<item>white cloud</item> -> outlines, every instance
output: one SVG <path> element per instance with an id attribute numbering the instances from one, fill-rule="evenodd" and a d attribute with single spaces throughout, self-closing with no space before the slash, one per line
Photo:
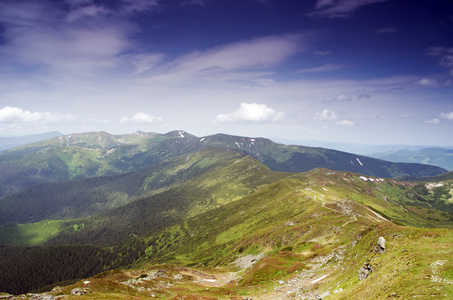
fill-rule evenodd
<path id="1" fill-rule="evenodd" d="M 277 111 L 269 107 L 264 104 L 250 103 L 241 103 L 241 107 L 232 113 L 225 114 L 221 114 L 217 115 L 215 121 L 220 122 L 271 122 L 280 121 L 285 118 L 285 113 Z"/>
<path id="2" fill-rule="evenodd" d="M 70 114 L 66 114 L 45 112 L 33 112 L 25 110 L 15 107 L 6 106 L 0 110 L 0 123 L 3 124 L 12 125 L 43 124 L 58 124 L 70 122 L 74 121 L 78 118 Z"/>
<path id="3" fill-rule="evenodd" d="M 431 120 L 426 120 L 425 123 L 428 124 L 438 124 L 442 121 L 439 120 L 441 119 L 435 118 Z"/>
<path id="4" fill-rule="evenodd" d="M 453 120 L 453 111 L 451 112 L 445 113 L 441 113 L 440 115 L 442 118 L 450 121 Z"/>
<path id="5" fill-rule="evenodd" d="M 322 120 L 334 120 L 338 118 L 337 114 L 333 111 L 326 109 L 321 112 L 322 113 L 317 113 L 315 117 L 315 119 Z"/>
<path id="6" fill-rule="evenodd" d="M 436 80 L 432 79 L 424 78 L 420 80 L 415 82 L 414 83 L 421 86 L 428 87 L 438 87 L 439 85 L 439 84 Z"/>
<path id="7" fill-rule="evenodd" d="M 341 94 L 337 96 L 336 99 L 338 101 L 349 101 L 352 99 L 348 96 L 343 94 Z"/>
<path id="8" fill-rule="evenodd" d="M 130 122 L 138 124 L 148 124 L 159 123 L 163 120 L 159 117 L 156 117 L 150 114 L 141 112 L 138 112 L 130 118 L 128 117 L 122 117 L 120 120 L 121 123 L 128 123 Z"/>
<path id="9" fill-rule="evenodd" d="M 338 125 L 342 126 L 346 126 L 350 127 L 354 125 L 354 122 L 349 120 L 346 120 L 346 119 L 335 123 Z"/>
<path id="10" fill-rule="evenodd" d="M 350 16 L 354 12 L 363 6 L 386 1 L 389 1 L 387 0 L 327 0 L 318 0 L 316 4 L 314 9 L 307 15 L 312 16 L 317 16 L 333 18 L 345 18 Z"/>

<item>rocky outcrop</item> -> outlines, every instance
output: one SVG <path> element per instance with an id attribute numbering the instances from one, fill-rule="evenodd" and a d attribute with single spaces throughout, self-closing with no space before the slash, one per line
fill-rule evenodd
<path id="1" fill-rule="evenodd" d="M 386 252 L 385 243 L 387 241 L 385 241 L 384 237 L 379 237 L 377 244 L 374 249 L 373 252 L 378 254 L 382 254 Z"/>
<path id="2" fill-rule="evenodd" d="M 34 300 L 56 300 L 56 297 L 52 295 L 42 294 L 33 294 L 31 298 L 29 299 Z"/>
<path id="3" fill-rule="evenodd" d="M 91 290 L 87 288 L 73 288 L 75 289 L 71 290 L 71 295 L 84 295 L 91 292 Z"/>
<path id="4" fill-rule="evenodd" d="M 358 272 L 358 276 L 359 280 L 363 280 L 369 276 L 373 271 L 373 270 L 372 266 L 368 263 L 364 263 L 364 265 L 360 268 Z"/>

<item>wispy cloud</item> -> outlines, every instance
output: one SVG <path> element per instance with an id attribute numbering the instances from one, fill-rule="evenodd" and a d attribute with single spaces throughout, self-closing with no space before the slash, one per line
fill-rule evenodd
<path id="1" fill-rule="evenodd" d="M 120 120 L 121 123 L 127 123 L 146 124 L 160 123 L 163 120 L 159 117 L 156 117 L 150 114 L 141 112 L 137 113 L 130 118 L 128 117 L 122 117 Z"/>
<path id="2" fill-rule="evenodd" d="M 323 99 L 321 102 L 325 104 L 329 103 L 340 102 L 347 102 L 352 101 L 352 98 L 345 94 L 341 94 L 333 98 Z"/>
<path id="3" fill-rule="evenodd" d="M 241 103 L 241 106 L 235 111 L 231 113 L 217 115 L 215 121 L 218 122 L 270 122 L 280 121 L 285 118 L 285 113 L 277 111 L 269 107 L 264 104 L 250 103 Z"/>
<path id="4" fill-rule="evenodd" d="M 310 73 L 325 72 L 329 72 L 338 70 L 344 68 L 344 66 L 335 64 L 326 64 L 321 66 L 310 68 L 301 69 L 295 72 L 299 73 Z"/>
<path id="5" fill-rule="evenodd" d="M 346 18 L 350 16 L 354 12 L 363 6 L 381 2 L 388 1 L 389 0 L 318 0 L 315 5 L 315 8 L 307 15 L 311 16 L 315 16 L 333 18 Z"/>
<path id="6" fill-rule="evenodd" d="M 366 100 L 372 98 L 372 96 L 368 94 L 361 94 L 357 96 L 357 99 L 360 100 L 364 100 L 364 99 Z"/>
<path id="7" fill-rule="evenodd" d="M 331 54 L 331 51 L 322 51 L 318 50 L 313 52 L 315 55 L 324 56 Z"/>
<path id="8" fill-rule="evenodd" d="M 184 81 L 197 81 L 201 79 L 224 81 L 249 81 L 269 76 L 274 72 L 273 67 L 275 67 L 290 57 L 302 51 L 307 47 L 309 34 L 298 34 L 288 34 L 260 37 L 229 44 L 219 46 L 201 51 L 199 50 L 177 58 L 165 64 L 161 64 L 148 73 L 144 75 L 145 80 L 150 80 L 155 82 L 171 84 L 180 83 Z"/>
<path id="9" fill-rule="evenodd" d="M 414 82 L 414 83 L 421 86 L 426 87 L 439 87 L 439 83 L 434 79 L 424 78 L 422 79 Z"/>
<path id="10" fill-rule="evenodd" d="M 147 11 L 153 10 L 159 7 L 159 1 L 157 0 L 122 0 L 123 4 L 123 8 L 125 12 L 130 13 L 142 12 Z"/>
<path id="11" fill-rule="evenodd" d="M 449 69 L 452 76 L 453 76 L 453 48 L 437 47 L 430 47 L 427 52 L 428 55 L 434 57 L 438 57 L 438 65 Z"/>
<path id="12" fill-rule="evenodd" d="M 434 125 L 442 123 L 441 122 L 441 120 L 437 118 L 435 118 L 433 119 L 427 120 L 423 123 L 430 124 L 434 124 Z"/>
<path id="13" fill-rule="evenodd" d="M 383 27 L 385 28 L 380 28 L 375 30 L 375 33 L 378 34 L 396 33 L 400 32 L 395 28 L 393 27 Z"/>
<path id="14" fill-rule="evenodd" d="M 51 5 L 45 1 L 28 1 L 6 2 L 0 4 L 0 21 L 4 27 L 3 37 L 5 41 L 0 47 L 0 55 L 5 59 L 4 63 L 21 65 L 25 68 L 48 72 L 54 71 L 74 72 L 80 74 L 89 74 L 96 69 L 116 67 L 119 62 L 116 56 L 134 46 L 129 37 L 135 30 L 134 26 L 125 19 L 110 17 L 114 13 L 102 6 L 88 5 L 86 1 L 68 1 L 71 5 L 67 9 L 62 5 Z"/>
<path id="15" fill-rule="evenodd" d="M 211 68 L 220 68 L 224 70 L 235 70 L 247 68 L 264 68 L 278 63 L 299 51 L 303 49 L 304 44 L 302 43 L 304 36 L 300 34 L 291 34 L 285 35 L 270 36 L 252 39 L 247 41 L 221 46 L 204 51 L 198 51 L 185 56 L 179 59 L 173 63 L 176 69 L 183 70 L 189 72 L 197 72 Z"/>

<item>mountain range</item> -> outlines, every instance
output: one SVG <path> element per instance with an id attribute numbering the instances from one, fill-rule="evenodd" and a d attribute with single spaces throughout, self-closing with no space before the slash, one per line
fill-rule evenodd
<path id="1" fill-rule="evenodd" d="M 139 170 L 169 158 L 208 148 L 214 148 L 238 151 L 256 158 L 274 171 L 291 172 L 303 172 L 320 167 L 334 170 L 349 171 L 371 176 L 386 177 L 398 177 L 411 176 L 415 177 L 434 176 L 446 172 L 446 170 L 435 166 L 412 163 L 396 163 L 329 149 L 277 144 L 268 139 L 242 137 L 220 134 L 199 138 L 182 131 L 175 131 L 165 134 L 139 132 L 127 135 L 113 135 L 103 132 L 76 134 L 67 135 L 7 150 L 0 153 L 0 179 L 2 183 L 0 190 L 0 197 L 19 192 L 26 188 L 40 183 L 57 182 L 101 176 L 122 174 Z"/>
<path id="2" fill-rule="evenodd" d="M 56 137 L 62 136 L 63 134 L 57 131 L 53 131 L 48 133 L 29 135 L 25 136 L 11 137 L 0 137 L 0 151 L 9 149 L 28 144 L 48 139 Z"/>
<path id="3" fill-rule="evenodd" d="M 0 200 L 0 264 L 0 272 L 0 290 L 27 299 L 35 297 L 72 297 L 82 294 L 91 299 L 330 299 L 447 298 L 453 294 L 453 229 L 453 175 L 438 167 L 419 164 L 398 164 L 328 149 L 280 145 L 266 139 L 230 136 L 222 134 L 198 138 L 181 130 L 165 134 L 143 133 L 116 136 L 101 132 L 63 136 L 5 151 L 1 156 L 1 172 L 12 176 L 2 187 L 5 196 Z M 392 177 L 430 175 L 408 181 Z M 34 291 L 45 294 L 23 294 Z"/>
<path id="4" fill-rule="evenodd" d="M 381 153 L 374 153 L 371 155 L 372 157 L 389 161 L 398 162 L 418 163 L 429 164 L 433 165 L 440 166 L 450 171 L 453 171 L 453 149 L 437 148 L 422 148 L 424 149 L 414 150 L 402 149 L 395 151 L 388 151 Z"/>

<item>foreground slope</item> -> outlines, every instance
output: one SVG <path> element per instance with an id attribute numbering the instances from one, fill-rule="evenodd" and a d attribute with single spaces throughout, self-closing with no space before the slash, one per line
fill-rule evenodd
<path id="1" fill-rule="evenodd" d="M 2 152 L 0 156 L 0 197 L 16 193 L 36 184 L 127 173 L 137 171 L 170 158 L 212 147 L 237 151 L 257 158 L 274 171 L 301 172 L 320 167 L 336 170 L 357 172 L 366 175 L 383 177 L 412 176 L 417 177 L 434 176 L 447 171 L 435 166 L 405 163 L 395 163 L 328 149 L 276 144 L 269 139 L 232 136 L 221 134 L 199 138 L 182 131 L 174 131 L 166 134 L 148 133 L 139 132 L 127 135 L 113 135 L 103 132 L 88 133 L 67 135 Z"/>
<path id="2" fill-rule="evenodd" d="M 426 207 L 422 214 L 412 210 L 412 205 L 400 201 L 395 195 L 403 191 L 412 193 L 417 185 L 386 179 L 366 177 L 352 173 L 318 169 L 307 173 L 295 174 L 277 181 L 235 201 L 186 219 L 181 222 L 128 241 L 139 252 L 132 262 L 131 269 L 104 272 L 89 278 L 85 274 L 73 285 L 53 289 L 52 295 L 68 295 L 73 291 L 86 292 L 89 299 L 150 299 L 241 299 L 250 297 L 254 299 L 342 299 L 433 298 L 446 299 L 453 294 L 453 251 L 453 239 L 452 222 L 444 219 L 441 211 Z M 445 229 L 401 226 L 390 221 L 396 220 L 403 225 L 444 226 Z M 98 248 L 97 257 L 107 257 L 109 248 Z M 384 249 L 375 250 L 380 237 L 385 239 Z M 3 259 L 1 268 L 10 268 L 14 262 Z M 115 251 L 126 257 L 125 246 L 119 246 Z M 451 182 L 443 182 L 443 187 L 451 188 Z M 48 246 L 49 250 L 63 246 Z M 0 273 L 4 277 L 0 279 L 6 282 L 5 273 Z"/>

